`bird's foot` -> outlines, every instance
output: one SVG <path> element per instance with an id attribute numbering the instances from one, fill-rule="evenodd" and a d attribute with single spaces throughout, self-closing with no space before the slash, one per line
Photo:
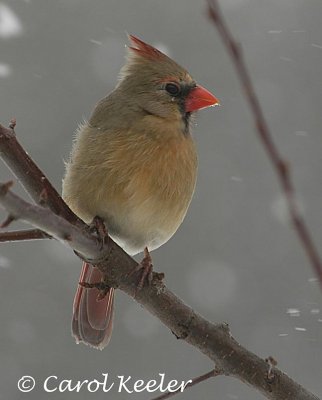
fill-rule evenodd
<path id="1" fill-rule="evenodd" d="M 79 282 L 79 285 L 87 289 L 91 289 L 96 288 L 99 292 L 97 296 L 97 301 L 99 301 L 103 300 L 106 296 L 110 289 L 110 286 L 109 286 L 105 283 L 102 281 L 94 283 L 83 282 Z"/>
<path id="2" fill-rule="evenodd" d="M 96 215 L 93 219 L 93 220 L 90 225 L 90 230 L 92 233 L 96 233 L 101 244 L 101 246 L 102 248 L 107 241 L 108 239 L 108 231 L 105 224 L 103 219 L 101 217 L 97 216 Z"/>
<path id="3" fill-rule="evenodd" d="M 146 281 L 149 286 L 151 284 L 153 276 L 153 268 L 152 259 L 147 247 L 145 247 L 144 252 L 144 257 L 140 263 L 128 274 L 129 276 L 137 272 L 141 273 L 140 279 L 137 285 L 136 292 L 141 291 Z"/>

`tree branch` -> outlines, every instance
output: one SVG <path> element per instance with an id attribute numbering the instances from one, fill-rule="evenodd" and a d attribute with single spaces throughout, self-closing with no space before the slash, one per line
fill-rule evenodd
<path id="1" fill-rule="evenodd" d="M 208 0 L 208 9 L 209 15 L 221 36 L 222 40 L 230 54 L 242 87 L 246 98 L 249 104 L 255 123 L 257 134 L 271 162 L 279 180 L 281 187 L 286 199 L 292 223 L 303 247 L 310 261 L 312 267 L 322 288 L 322 263 L 318 251 L 308 227 L 302 216 L 297 204 L 295 190 L 288 163 L 282 157 L 274 141 L 265 118 L 245 63 L 241 47 L 234 38 L 230 31 L 222 14 L 219 5 L 218 0 Z"/>
<path id="2" fill-rule="evenodd" d="M 319 399 L 279 370 L 243 347 L 232 337 L 227 324 L 212 324 L 189 307 L 166 287 L 160 278 L 160 274 L 154 273 L 151 285 L 145 287 L 140 291 L 136 292 L 136 275 L 130 273 L 138 264 L 115 243 L 111 239 L 101 245 L 96 237 L 92 235 L 87 231 L 76 226 L 46 208 L 29 203 L 11 192 L 8 184 L 0 184 L 0 203 L 14 219 L 22 219 L 68 245 L 84 259 L 98 267 L 103 272 L 107 284 L 120 289 L 135 299 L 172 331 L 176 337 L 184 340 L 198 349 L 216 363 L 216 370 L 224 375 L 235 377 L 261 391 L 268 399 L 301 400 L 315 400 Z"/>
<path id="3" fill-rule="evenodd" d="M 80 229 L 63 218 L 55 214 L 49 209 L 29 203 L 10 191 L 11 182 L 0 184 L 0 204 L 6 209 L 9 214 L 9 219 L 16 220 L 20 219 L 23 221 L 31 223 L 34 226 L 46 232 L 51 236 L 61 241 L 66 242 L 72 241 L 74 250 L 81 254 L 85 254 L 87 259 L 93 258 L 97 258 L 97 249 L 100 247 L 99 240 L 89 233 Z"/>
<path id="4" fill-rule="evenodd" d="M 45 232 L 42 231 L 38 229 L 28 229 L 30 230 L 12 231 L 4 232 L 0 233 L 0 242 L 6 242 L 23 241 L 30 240 L 47 239 L 51 239 L 52 237 Z"/>
<path id="5" fill-rule="evenodd" d="M 221 375 L 220 371 L 218 371 L 214 369 L 204 374 L 193 379 L 186 385 L 185 390 L 194 386 L 204 381 L 219 375 Z M 177 394 L 181 393 L 180 389 L 177 390 L 172 392 L 167 392 L 159 396 L 152 399 L 153 400 L 164 400 L 174 396 Z"/>
<path id="6" fill-rule="evenodd" d="M 69 221 L 79 226 L 86 226 L 70 209 L 62 199 L 47 178 L 25 151 L 18 141 L 15 134 L 14 129 L 16 122 L 12 120 L 8 129 L 0 124 L 0 156 L 20 182 L 32 199 L 39 204 L 44 203 L 55 213 L 62 216 Z"/>

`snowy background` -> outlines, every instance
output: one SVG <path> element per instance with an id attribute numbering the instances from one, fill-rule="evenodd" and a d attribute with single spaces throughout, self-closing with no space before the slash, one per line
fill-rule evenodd
<path id="1" fill-rule="evenodd" d="M 59 190 L 64 170 L 63 163 L 70 151 L 73 133 L 82 119 L 88 116 L 94 104 L 114 87 L 119 69 L 124 61 L 126 32 L 133 33 L 148 42 L 166 49 L 173 58 L 188 69 L 198 82 L 209 89 L 221 100 L 222 106 L 200 112 L 195 132 L 200 158 L 199 179 L 194 199 L 186 219 L 172 240 L 153 253 L 155 269 L 166 273 L 166 283 L 189 304 L 213 322 L 229 322 L 233 334 L 242 344 L 262 357 L 275 356 L 280 368 L 317 395 L 322 395 L 322 310 L 321 293 L 310 266 L 291 228 L 276 178 L 253 129 L 253 123 L 229 58 L 215 30 L 206 17 L 205 2 L 200 0 L 24 0 L 0 1 L 0 121 L 4 123 L 16 116 L 19 140 Z M 41 382 L 50 375 L 57 375 L 61 379 L 98 379 L 107 371 L 111 376 L 130 375 L 138 379 L 151 379 L 164 371 L 168 379 L 188 379 L 206 372 L 213 367 L 208 359 L 183 342 L 177 341 L 167 329 L 123 293 L 117 293 L 114 335 L 109 346 L 102 353 L 75 343 L 70 334 L 70 325 L 72 302 L 81 265 L 71 251 L 52 241 L 0 245 L 0 399 L 44 399 Z M 223 0 L 223 10 L 234 33 L 241 43 L 269 124 L 279 147 L 291 164 L 302 210 L 320 247 L 322 237 L 322 139 L 322 76 L 322 2 L 302 0 Z M 179 396 L 183 399 L 263 399 L 260 394 L 233 379 L 220 377 L 200 385 Z M 49 399 L 150 399 L 153 394 L 82 393 L 50 394 Z M 22 375 L 33 375 L 38 383 L 32 394 L 21 394 L 16 384 Z M 0 165 L 0 179 L 6 180 L 12 177 L 4 164 Z"/>

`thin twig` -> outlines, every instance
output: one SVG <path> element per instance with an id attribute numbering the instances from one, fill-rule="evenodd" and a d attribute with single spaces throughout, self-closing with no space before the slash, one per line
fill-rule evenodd
<path id="1" fill-rule="evenodd" d="M 274 168 L 285 196 L 293 225 L 303 247 L 317 276 L 322 287 L 322 263 L 318 251 L 308 227 L 302 216 L 296 201 L 295 191 L 288 163 L 282 157 L 274 141 L 265 118 L 245 63 L 241 48 L 231 33 L 221 12 L 219 5 L 218 0 L 208 0 L 209 8 L 209 16 L 217 28 L 225 45 L 230 53 L 231 56 L 246 97 L 252 112 L 256 127 L 257 133 Z"/>
<path id="2" fill-rule="evenodd" d="M 220 374 L 215 368 L 207 373 L 192 379 L 190 381 L 185 387 L 183 391 L 180 389 L 178 389 L 172 392 L 167 392 L 155 398 L 151 399 L 152 400 L 162 400 L 167 399 L 174 396 L 179 393 L 181 393 L 187 389 L 192 387 L 210 378 L 220 375 Z"/>
<path id="3" fill-rule="evenodd" d="M 0 232 L 0 242 L 9 242 L 24 241 L 29 240 L 48 239 L 52 239 L 52 237 L 45 232 L 42 231 L 38 229 L 31 229 L 27 230 L 13 231 L 4 232 Z"/>

